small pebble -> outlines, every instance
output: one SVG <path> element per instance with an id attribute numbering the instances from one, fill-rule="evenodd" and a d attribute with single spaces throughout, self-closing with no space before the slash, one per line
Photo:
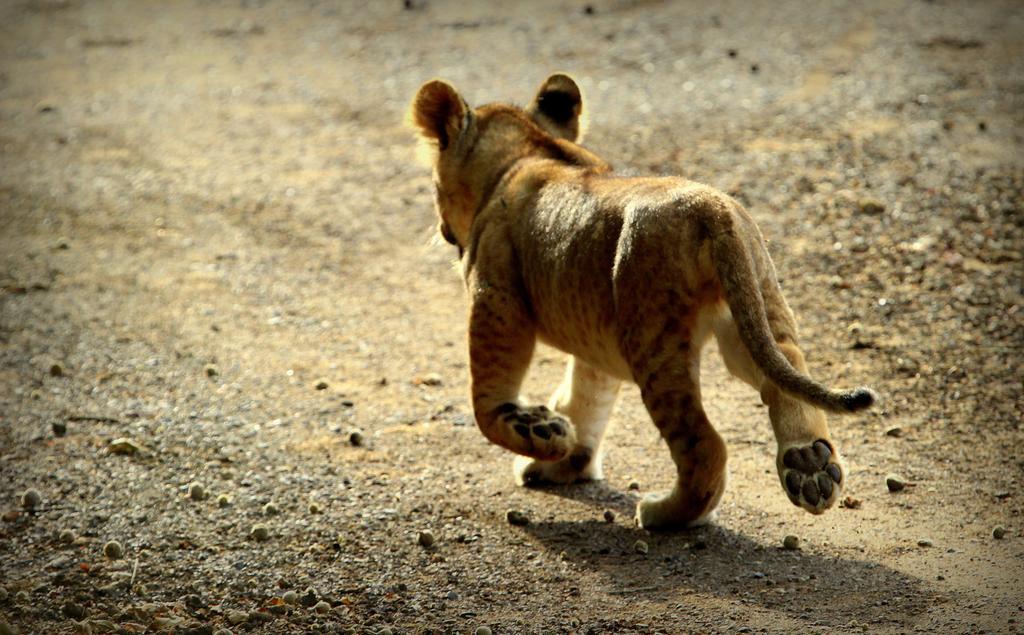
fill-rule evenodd
<path id="1" fill-rule="evenodd" d="M 475 635 L 492 635 L 492 629 L 486 626 L 479 626 L 475 631 Z"/>
<path id="2" fill-rule="evenodd" d="M 890 437 L 898 438 L 902 436 L 903 432 L 902 428 L 897 426 L 898 427 L 892 427 L 886 430 L 885 434 Z"/>
<path id="3" fill-rule="evenodd" d="M 269 501 L 262 509 L 262 513 L 267 516 L 273 516 L 277 515 L 281 512 L 275 503 Z"/>
<path id="4" fill-rule="evenodd" d="M 62 607 L 62 611 L 65 616 L 77 620 L 81 620 L 86 617 L 87 612 L 84 607 L 72 601 L 66 601 Z"/>
<path id="5" fill-rule="evenodd" d="M 250 532 L 250 536 L 254 539 L 261 542 L 266 541 L 269 537 L 269 531 L 266 525 L 258 524 L 253 526 Z"/>
<path id="6" fill-rule="evenodd" d="M 320 391 L 325 390 L 328 388 L 328 383 L 324 380 L 320 380 L 316 382 L 315 386 L 314 386 L 316 390 Z"/>
<path id="7" fill-rule="evenodd" d="M 116 560 L 122 558 L 124 554 L 124 548 L 117 540 L 111 540 L 106 543 L 103 548 L 103 552 L 106 557 L 112 560 Z"/>
<path id="8" fill-rule="evenodd" d="M 649 550 L 648 544 L 642 540 L 637 540 L 633 546 L 634 551 L 639 554 L 646 555 Z"/>
<path id="9" fill-rule="evenodd" d="M 109 452 L 119 455 L 132 455 L 141 452 L 141 447 L 130 439 L 122 437 L 111 441 L 107 448 Z"/>
<path id="10" fill-rule="evenodd" d="M 731 58 L 733 58 L 737 57 L 738 53 L 739 52 L 735 49 L 728 49 L 727 51 L 727 55 Z"/>
<path id="11" fill-rule="evenodd" d="M 783 545 L 786 550 L 795 550 L 799 549 L 799 538 L 794 535 L 786 535 L 783 541 Z"/>
<path id="12" fill-rule="evenodd" d="M 61 421 L 54 421 L 51 425 L 52 430 L 55 436 L 62 437 L 66 435 L 67 431 L 67 426 L 65 422 Z"/>
<path id="13" fill-rule="evenodd" d="M 322 510 L 318 503 L 314 502 L 310 502 L 308 506 L 308 511 L 312 514 L 319 514 Z"/>
<path id="14" fill-rule="evenodd" d="M 212 364 L 208 364 L 204 367 L 204 371 L 207 377 L 215 377 L 219 374 L 218 370 L 216 366 Z"/>
<path id="15" fill-rule="evenodd" d="M 39 507 L 42 502 L 42 497 L 40 493 L 37 489 L 29 488 L 21 495 L 21 504 L 24 509 L 29 510 L 33 510 Z"/>
<path id="16" fill-rule="evenodd" d="M 358 430 L 352 430 L 349 435 L 349 441 L 352 446 L 358 447 L 363 446 L 364 442 L 364 438 L 363 433 Z"/>
<path id="17" fill-rule="evenodd" d="M 448 592 L 447 596 L 446 596 L 448 600 L 453 601 L 455 601 L 459 599 L 459 594 L 455 591 L 453 590 Z"/>
<path id="18" fill-rule="evenodd" d="M 508 510 L 506 513 L 506 519 L 509 524 L 519 526 L 528 525 L 530 521 L 528 517 L 522 512 L 515 510 Z"/>
<path id="19" fill-rule="evenodd" d="M 282 595 L 282 599 L 285 603 L 294 605 L 298 603 L 298 593 L 293 590 L 289 590 Z"/>
<path id="20" fill-rule="evenodd" d="M 425 375 L 417 377 L 414 381 L 415 384 L 434 387 L 440 386 L 444 383 L 442 377 L 436 373 L 430 373 Z"/>
<path id="21" fill-rule="evenodd" d="M 583 8 L 584 15 L 594 15 L 595 11 L 594 7 L 590 4 L 586 4 Z M 486 635 L 490 635 L 490 629 L 485 627 L 481 627 L 477 631 L 477 635 L 483 635 L 480 629 L 486 629 Z"/>
<path id="22" fill-rule="evenodd" d="M 888 474 L 885 480 L 887 488 L 891 492 L 896 492 L 904 490 L 906 486 L 906 482 L 897 474 Z"/>
<path id="23" fill-rule="evenodd" d="M 63 529 L 59 534 L 58 539 L 61 543 L 70 544 L 74 542 L 77 537 L 74 531 L 69 529 Z"/>
<path id="24" fill-rule="evenodd" d="M 198 501 L 203 501 L 206 497 L 206 492 L 204 486 L 198 482 L 194 481 L 188 485 L 188 496 L 191 500 Z"/>
<path id="25" fill-rule="evenodd" d="M 864 198 L 859 201 L 858 206 L 859 211 L 863 214 L 872 215 L 882 214 L 885 210 L 885 204 L 877 199 L 871 198 Z"/>
<path id="26" fill-rule="evenodd" d="M 331 610 L 331 606 L 328 602 L 321 600 L 314 605 L 313 609 L 316 613 L 321 614 L 326 614 Z"/>
<path id="27" fill-rule="evenodd" d="M 226 618 L 228 622 L 234 625 L 242 624 L 248 620 L 248 613 L 244 611 L 234 610 L 229 610 L 226 614 Z"/>
<path id="28" fill-rule="evenodd" d="M 603 517 L 606 523 L 613 523 L 616 519 L 616 515 L 614 511 L 610 510 L 604 510 Z"/>
<path id="29" fill-rule="evenodd" d="M 50 366 L 49 370 L 49 374 L 54 377 L 59 377 L 63 376 L 64 372 L 63 368 L 59 363 L 55 363 Z"/>
<path id="30" fill-rule="evenodd" d="M 928 539 L 922 539 L 917 541 L 918 546 L 923 547 L 929 547 L 933 546 L 933 544 L 932 540 Z"/>
<path id="31" fill-rule="evenodd" d="M 299 598 L 299 604 L 308 608 L 313 607 L 317 603 L 318 599 L 316 592 L 312 587 L 308 587 Z"/>
<path id="32" fill-rule="evenodd" d="M 432 533 L 428 531 L 421 531 L 418 536 L 418 541 L 419 545 L 425 548 L 429 548 L 433 546 L 435 539 Z"/>
<path id="33" fill-rule="evenodd" d="M 995 526 L 992 530 L 992 535 L 994 539 L 1000 540 L 1004 538 L 1006 534 L 1006 529 L 1002 526 Z"/>
<path id="34" fill-rule="evenodd" d="M 228 495 L 224 494 L 220 494 L 217 499 L 217 503 L 218 507 L 223 508 L 230 506 L 231 501 Z"/>
<path id="35" fill-rule="evenodd" d="M 635 491 L 640 489 L 640 484 L 636 481 L 631 481 L 628 485 L 628 490 L 632 490 Z"/>

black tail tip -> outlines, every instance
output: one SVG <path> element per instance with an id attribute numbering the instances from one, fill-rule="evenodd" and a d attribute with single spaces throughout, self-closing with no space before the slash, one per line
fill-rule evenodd
<path id="1" fill-rule="evenodd" d="M 875 404 L 878 399 L 877 393 L 867 388 L 858 388 L 845 394 L 843 398 L 843 405 L 847 411 L 854 412 L 866 409 Z"/>

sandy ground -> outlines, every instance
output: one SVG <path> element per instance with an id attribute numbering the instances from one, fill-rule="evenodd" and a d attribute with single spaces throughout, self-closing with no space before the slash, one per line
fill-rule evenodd
<path id="1" fill-rule="evenodd" d="M 1024 405 L 1021 361 L 1024 350 L 1024 12 L 1016 2 L 708 3 L 635 1 L 487 3 L 403 3 L 11 0 L 0 7 L 0 633 L 230 632 L 492 633 L 1017 632 L 1024 630 Z M 871 384 L 886 400 L 871 413 L 832 420 L 833 433 L 849 462 L 848 504 L 816 518 L 790 505 L 776 479 L 770 425 L 755 393 L 726 375 L 714 352 L 705 358 L 707 412 L 729 443 L 731 479 L 715 525 L 683 534 L 653 535 L 635 528 L 631 513 L 638 497 L 670 486 L 674 469 L 633 388 L 625 390 L 613 417 L 603 482 L 541 491 L 515 487 L 507 455 L 476 432 L 466 399 L 465 302 L 449 246 L 435 244 L 429 173 L 412 159 L 414 140 L 401 119 L 420 83 L 437 75 L 454 82 L 471 102 L 528 101 L 540 80 L 556 69 L 572 72 L 586 92 L 591 128 L 585 144 L 627 172 L 679 174 L 723 188 L 744 202 L 764 229 L 815 375 L 836 386 Z M 563 355 L 541 348 L 525 392 L 542 401 L 561 375 Z M 32 487 L 41 497 L 34 510 L 23 510 L 21 495 Z M 910 484 L 895 494 L 885 487 L 889 472 Z M 530 518 L 524 527 L 505 521 L 510 508 Z M 107 541 L 119 542 L 120 558 L 104 557 Z M 789 533 L 801 539 L 798 551 L 781 546 Z M 188 496 L 197 481 L 207 496 Z"/>

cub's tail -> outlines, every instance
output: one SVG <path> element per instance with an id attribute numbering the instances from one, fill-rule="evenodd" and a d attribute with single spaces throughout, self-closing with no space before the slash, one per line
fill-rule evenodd
<path id="1" fill-rule="evenodd" d="M 736 219 L 726 208 L 710 210 L 704 218 L 711 237 L 711 255 L 727 301 L 737 326 L 740 337 L 756 364 L 768 378 L 787 394 L 829 411 L 838 412 L 856 412 L 870 407 L 877 399 L 875 393 L 867 388 L 844 390 L 831 389 L 796 370 L 782 353 L 773 337 L 767 318 L 763 296 L 754 275 L 751 257 L 737 233 Z"/>

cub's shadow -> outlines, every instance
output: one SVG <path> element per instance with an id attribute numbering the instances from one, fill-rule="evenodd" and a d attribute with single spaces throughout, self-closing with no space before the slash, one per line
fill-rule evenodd
<path id="1" fill-rule="evenodd" d="M 531 488 L 539 495 L 556 495 L 617 512 L 616 522 L 589 521 L 575 522 L 536 522 L 523 529 L 548 548 L 584 569 L 595 570 L 608 578 L 607 593 L 622 595 L 641 593 L 646 597 L 686 605 L 685 595 L 710 594 L 748 604 L 758 605 L 819 626 L 846 628 L 852 620 L 894 625 L 903 623 L 908 617 L 922 613 L 939 598 L 919 580 L 879 564 L 824 555 L 761 544 L 726 527 L 714 524 L 678 533 L 651 533 L 633 527 L 632 518 L 637 497 L 610 489 L 602 482 L 564 487 Z M 637 540 L 646 542 L 648 554 L 638 553 Z"/>

